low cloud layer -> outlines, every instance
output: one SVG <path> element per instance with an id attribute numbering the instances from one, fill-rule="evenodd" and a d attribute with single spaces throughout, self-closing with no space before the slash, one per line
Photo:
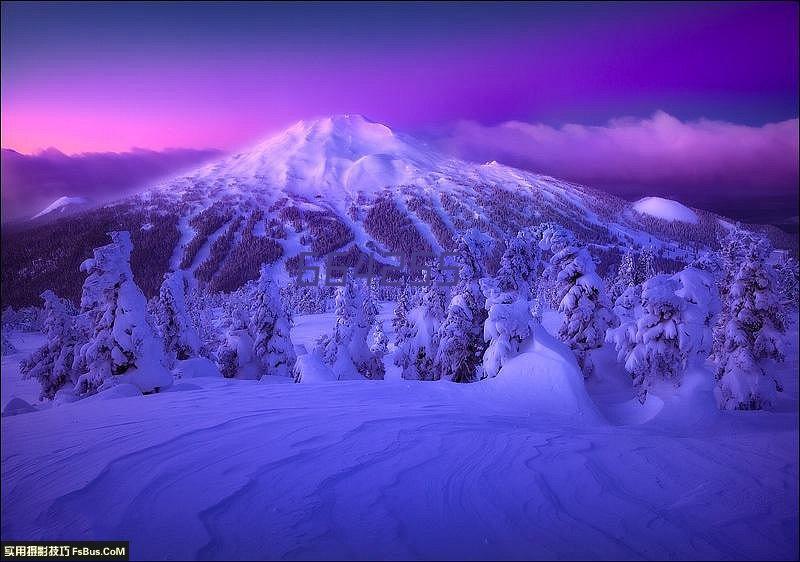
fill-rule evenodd
<path id="1" fill-rule="evenodd" d="M 161 151 L 135 149 L 129 152 L 88 153 L 73 155 L 67 155 L 55 149 L 49 149 L 36 154 L 27 155 L 8 149 L 2 149 L 2 221 L 32 216 L 57 198 L 63 196 L 81 196 L 96 202 L 103 202 L 129 194 L 157 179 L 177 173 L 206 161 L 221 154 L 215 150 L 172 149 Z"/>
<path id="2" fill-rule="evenodd" d="M 739 219 L 782 223 L 797 216 L 798 152 L 798 118 L 756 127 L 706 120 L 683 122 L 661 111 L 646 119 L 616 119 L 603 126 L 566 125 L 559 127 L 513 121 L 490 127 L 465 120 L 435 134 L 433 142 L 445 151 L 467 159 L 480 161 L 493 160 L 603 189 L 628 198 L 650 194 L 675 197 L 689 204 L 727 214 Z"/>

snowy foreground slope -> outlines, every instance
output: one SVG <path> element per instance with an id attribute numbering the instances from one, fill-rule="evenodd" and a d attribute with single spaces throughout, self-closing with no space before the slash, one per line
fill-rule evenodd
<path id="1" fill-rule="evenodd" d="M 4 539 L 130 539 L 133 559 L 435 558 L 440 559 L 563 558 L 794 559 L 798 551 L 798 437 L 796 348 L 783 368 L 786 391 L 773 412 L 718 412 L 704 382 L 711 374 L 702 370 L 688 376 L 679 394 L 632 407 L 629 388 L 619 393 L 624 376 L 599 359 L 599 375 L 584 386 L 573 363 L 553 339 L 545 335 L 495 379 L 472 385 L 394 380 L 265 385 L 254 381 L 196 378 L 179 382 L 168 393 L 106 400 L 103 394 L 80 402 L 2 418 L 2 534 Z M 292 338 L 301 341 L 328 329 L 329 314 L 299 318 Z M 15 370 L 4 362 L 3 385 L 14 384 Z"/>

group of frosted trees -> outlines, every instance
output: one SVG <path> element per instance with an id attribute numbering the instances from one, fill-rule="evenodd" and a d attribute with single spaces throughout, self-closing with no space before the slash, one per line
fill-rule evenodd
<path id="1" fill-rule="evenodd" d="M 693 362 L 702 363 L 711 356 L 716 364 L 715 393 L 719 406 L 724 409 L 763 409 L 772 405 L 780 385 L 767 369 L 771 362 L 784 360 L 785 313 L 780 300 L 780 283 L 777 276 L 778 270 L 770 263 L 772 248 L 766 239 L 737 228 L 724 242 L 718 258 L 709 254 L 701 255 L 688 266 L 674 275 L 642 275 L 643 283 L 635 283 L 635 277 L 621 270 L 630 267 L 631 260 L 624 260 L 617 278 L 629 280 L 614 304 L 618 325 L 607 332 L 607 340 L 613 343 L 627 371 L 632 375 L 637 396 L 643 403 L 652 386 L 664 380 L 678 385 L 685 371 Z"/>
<path id="2" fill-rule="evenodd" d="M 560 324 L 554 334 L 574 352 L 578 366 L 587 378 L 594 372 L 592 353 L 607 342 L 615 347 L 619 361 L 632 378 L 635 395 L 643 402 L 658 384 L 679 385 L 688 367 L 714 359 L 717 399 L 724 409 L 762 409 L 773 404 L 779 384 L 770 374 L 770 362 L 784 360 L 785 304 L 796 304 L 797 268 L 788 258 L 774 263 L 774 251 L 764 238 L 737 228 L 714 254 L 704 253 L 676 274 L 655 273 L 652 249 L 625 252 L 607 289 L 587 248 L 562 226 L 548 223 L 524 229 L 507 242 L 497 264 L 496 240 L 474 228 L 455 239 L 452 264 L 426 263 L 426 282 L 416 290 L 407 282 L 399 289 L 391 322 L 394 336 L 391 345 L 378 315 L 378 287 L 348 273 L 335 292 L 335 326 L 320 339 L 312 353 L 339 379 L 383 379 L 386 354 L 406 379 L 468 382 L 498 376 L 509 359 L 523 352 L 541 324 L 545 304 L 559 311 Z M 258 279 L 212 303 L 210 295 L 198 297 L 183 270 L 167 273 L 157 296 L 149 303 L 134 281 L 130 265 L 132 246 L 128 232 L 111 232 L 111 243 L 95 249 L 93 257 L 80 265 L 86 276 L 78 309 L 48 290 L 43 295 L 45 344 L 22 363 L 22 373 L 40 382 L 42 399 L 86 397 L 124 381 L 146 394 L 171 385 L 175 365 L 201 356 L 214 361 L 223 377 L 268 380 L 299 380 L 303 375 L 289 335 L 291 323 L 274 267 L 262 266 Z"/>
<path id="3" fill-rule="evenodd" d="M 269 382 L 275 376 L 285 380 L 294 378 L 295 352 L 289 336 L 291 321 L 283 305 L 275 269 L 263 264 L 258 278 L 253 286 L 248 286 L 230 295 L 224 304 L 223 337 L 218 349 L 217 362 L 222 375 L 227 378 L 256 379 Z"/>
<path id="4" fill-rule="evenodd" d="M 518 354 L 540 324 L 543 303 L 550 302 L 562 316 L 556 336 L 572 349 L 583 374 L 590 377 L 594 369 L 590 354 L 607 342 L 615 347 L 619 360 L 632 379 L 636 396 L 645 403 L 648 392 L 661 383 L 679 386 L 688 367 L 713 358 L 717 366 L 715 394 L 721 409 L 759 409 L 771 406 L 778 383 L 766 370 L 770 361 L 782 361 L 785 326 L 781 286 L 776 275 L 787 274 L 769 261 L 773 249 L 763 238 L 739 229 L 730 234 L 718 257 L 706 252 L 676 274 L 655 273 L 653 249 L 625 253 L 608 291 L 597 273 L 591 255 L 568 230 L 552 223 L 525 229 L 508 242 L 496 274 L 489 277 L 484 266 L 491 243 L 477 230 L 467 232 L 457 243 L 458 282 L 449 295 L 432 285 L 413 295 L 407 287 L 398 298 L 394 314 L 394 360 L 404 378 L 426 380 L 443 378 L 456 382 L 470 382 L 497 375 L 508 360 Z M 796 266 L 786 283 L 797 277 Z M 434 279 L 438 269 L 431 267 Z"/>
<path id="5" fill-rule="evenodd" d="M 614 320 L 607 306 L 603 284 L 586 249 L 580 246 L 569 231 L 554 224 L 545 224 L 522 230 L 508 243 L 495 276 L 488 275 L 486 264 L 493 249 L 493 241 L 476 229 L 470 230 L 457 240 L 455 252 L 458 277 L 449 299 L 436 281 L 437 267 L 430 267 L 431 279 L 417 298 L 401 293 L 395 312 L 395 362 L 401 369 L 403 378 L 427 380 L 446 379 L 456 382 L 470 382 L 498 374 L 504 362 L 518 353 L 522 344 L 531 337 L 540 314 L 546 291 L 552 293 L 564 318 L 557 335 L 575 352 L 579 364 L 587 375 L 593 371 L 588 353 L 602 345 L 606 330 Z M 543 273 L 553 281 L 547 285 L 538 282 Z"/>
<path id="6" fill-rule="evenodd" d="M 80 307 L 77 311 L 70 303 L 49 291 L 43 292 L 45 344 L 21 363 L 22 374 L 41 383 L 41 399 L 53 399 L 60 393 L 67 400 L 88 396 L 120 383 L 131 384 L 144 393 L 156 392 L 172 384 L 173 376 L 169 370 L 179 362 L 198 357 L 201 352 L 201 343 L 195 323 L 186 303 L 188 284 L 182 272 L 167 273 L 155 301 L 148 304 L 131 271 L 130 258 L 133 247 L 129 232 L 110 232 L 111 244 L 94 249 L 94 256 L 81 264 L 81 270 L 87 274 L 82 290 Z M 247 313 L 252 344 L 249 355 L 259 368 L 256 378 L 266 375 L 292 377 L 294 354 L 289 338 L 289 320 L 282 308 L 271 272 L 264 268 L 247 301 L 252 303 Z"/>
<path id="7" fill-rule="evenodd" d="M 383 356 L 386 352 L 387 342 L 382 325 L 377 322 L 378 310 L 375 285 L 347 274 L 341 281 L 341 286 L 336 290 L 335 305 L 335 323 L 332 333 L 324 335 L 317 341 L 316 352 L 335 375 L 337 379 L 384 379 Z"/>
<path id="8" fill-rule="evenodd" d="M 80 269 L 87 274 L 82 291 L 79 311 L 75 311 L 68 302 L 49 291 L 42 294 L 45 312 L 44 331 L 47 342 L 20 365 L 24 374 L 41 382 L 41 398 L 53 398 L 63 390 L 70 396 L 81 397 L 93 394 L 122 381 L 132 384 L 144 392 L 153 392 L 171 384 L 172 377 L 167 368 L 163 346 L 148 317 L 146 298 L 134 281 L 129 259 L 133 248 L 129 232 L 110 232 L 111 243 L 95 249 L 93 257 L 83 262 Z"/>

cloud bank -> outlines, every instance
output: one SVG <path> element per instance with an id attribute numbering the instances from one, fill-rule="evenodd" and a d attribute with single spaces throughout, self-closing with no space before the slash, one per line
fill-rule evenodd
<path id="1" fill-rule="evenodd" d="M 172 149 L 157 151 L 134 149 L 128 152 L 90 153 L 67 155 L 55 149 L 50 149 L 34 154 L 23 154 L 10 149 L 2 149 L 2 220 L 30 217 L 55 199 L 62 196 L 81 196 L 96 202 L 103 202 L 129 194 L 148 183 L 199 164 L 221 154 L 216 150 Z"/>
<path id="2" fill-rule="evenodd" d="M 675 197 L 689 204 L 731 215 L 735 218 L 781 222 L 797 215 L 798 177 L 798 118 L 756 127 L 706 120 L 684 122 L 664 112 L 658 112 L 648 119 L 616 119 L 601 127 L 570 124 L 559 127 L 514 121 L 488 127 L 472 121 L 462 121 L 434 134 L 433 143 L 445 151 L 470 160 L 492 160 L 600 188 L 628 198 L 650 194 Z"/>

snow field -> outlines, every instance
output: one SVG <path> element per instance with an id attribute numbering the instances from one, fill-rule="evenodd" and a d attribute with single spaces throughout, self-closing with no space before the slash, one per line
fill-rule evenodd
<path id="1" fill-rule="evenodd" d="M 131 539 L 133 559 L 293 559 L 380 558 L 491 559 L 586 558 L 633 559 L 794 558 L 798 547 L 797 520 L 797 396 L 787 396 L 776 412 L 721 412 L 711 407 L 708 415 L 682 420 L 699 394 L 692 391 L 691 375 L 677 396 L 649 397 L 644 409 L 660 401 L 660 411 L 644 420 L 612 420 L 607 413 L 626 409 L 620 376 L 598 358 L 599 379 L 553 397 L 552 391 L 582 383 L 573 359 L 558 359 L 564 349 L 540 334 L 535 344 L 507 364 L 497 378 L 471 385 L 400 380 L 319 382 L 314 384 L 261 385 L 257 382 L 206 377 L 178 381 L 168 392 L 145 396 L 92 399 L 2 418 L 3 537 L 7 539 Z M 298 317 L 292 341 L 305 342 L 330 329 L 330 314 Z M 14 374 L 4 357 L 4 392 Z"/>

